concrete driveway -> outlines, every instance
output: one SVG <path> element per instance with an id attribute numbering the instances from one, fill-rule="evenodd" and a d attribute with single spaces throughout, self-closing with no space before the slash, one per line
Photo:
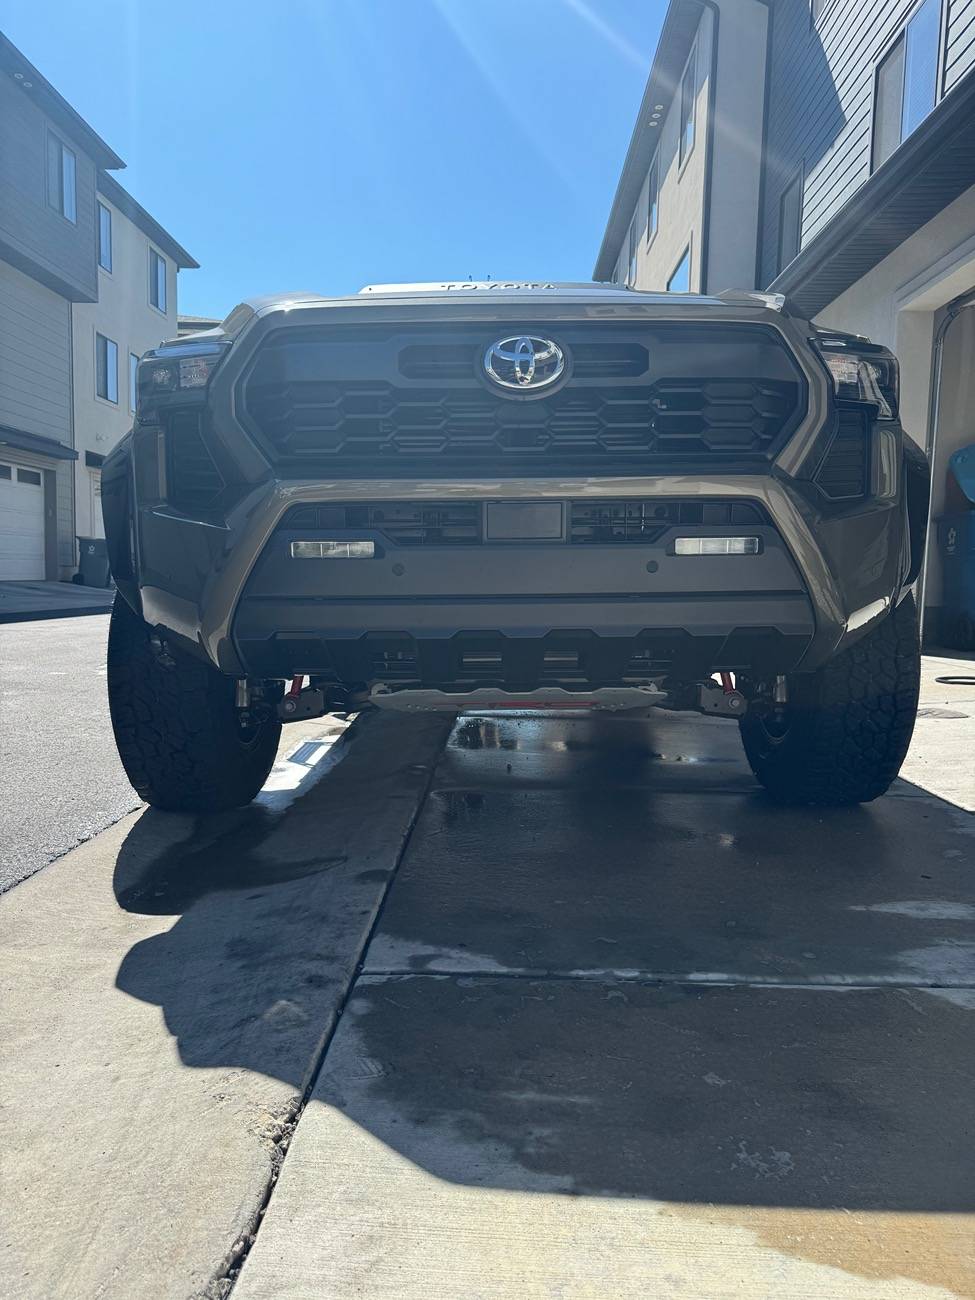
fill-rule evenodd
<path id="1" fill-rule="evenodd" d="M 17 1297 L 180 1297 L 504 1300 L 640 1297 L 938 1297 L 975 1295 L 975 841 L 969 812 L 975 779 L 954 757 L 972 749 L 975 687 L 934 682 L 972 665 L 927 661 L 925 709 L 906 774 L 891 795 L 866 808 L 834 812 L 776 810 L 755 788 L 731 723 L 661 712 L 648 723 L 523 716 L 440 720 L 370 717 L 337 742 L 306 779 L 233 816 L 201 822 L 149 813 L 125 820 L 17 887 L 5 899 L 10 1118 L 5 1137 L 4 1274 Z M 317 752 L 309 731 L 293 768 Z"/>

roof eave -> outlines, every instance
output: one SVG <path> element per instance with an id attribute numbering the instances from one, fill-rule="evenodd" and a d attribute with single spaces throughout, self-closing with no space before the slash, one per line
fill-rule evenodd
<path id="1" fill-rule="evenodd" d="M 99 167 L 116 170 L 125 168 L 126 164 L 61 95 L 53 86 L 7 37 L 0 31 L 0 69 L 8 71 L 11 75 L 20 74 L 19 84 L 23 87 L 24 82 L 30 82 L 30 89 L 24 89 L 24 93 L 30 96 L 46 114 L 55 120 L 62 129 L 82 147 Z"/>
<path id="2" fill-rule="evenodd" d="M 975 182 L 975 133 L 971 125 L 975 111 L 975 72 L 971 72 L 954 87 L 922 124 L 869 179 L 769 285 L 769 290 L 787 295 L 808 317 L 812 318 Z"/>
<path id="3" fill-rule="evenodd" d="M 147 235 L 183 269 L 199 269 L 199 264 L 119 183 L 115 178 L 99 170 L 97 181 L 97 189 Z"/>

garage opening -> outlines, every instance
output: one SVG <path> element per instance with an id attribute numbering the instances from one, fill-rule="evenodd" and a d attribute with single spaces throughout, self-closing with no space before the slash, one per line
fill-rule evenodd
<path id="1" fill-rule="evenodd" d="M 0 580 L 42 580 L 46 577 L 45 544 L 44 480 L 42 470 L 4 460 L 0 462 Z"/>

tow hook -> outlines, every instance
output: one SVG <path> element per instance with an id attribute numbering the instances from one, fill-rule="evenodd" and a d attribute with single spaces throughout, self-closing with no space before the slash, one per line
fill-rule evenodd
<path id="1" fill-rule="evenodd" d="M 290 690 L 278 704 L 278 714 L 282 721 L 304 720 L 322 716 L 326 711 L 325 693 L 322 689 L 310 688 L 302 690 Z"/>
<path id="2" fill-rule="evenodd" d="M 336 685 L 314 686 L 303 687 L 305 677 L 299 676 L 294 678 L 288 692 L 277 702 L 277 716 L 283 722 L 312 719 L 330 712 L 352 711 L 362 708 L 367 699 L 363 692 Z"/>
<path id="3" fill-rule="evenodd" d="M 697 690 L 697 707 L 701 713 L 732 717 L 743 717 L 747 711 L 748 702 L 745 696 L 731 685 L 730 674 L 722 674 L 722 685 L 713 682 L 699 683 Z"/>

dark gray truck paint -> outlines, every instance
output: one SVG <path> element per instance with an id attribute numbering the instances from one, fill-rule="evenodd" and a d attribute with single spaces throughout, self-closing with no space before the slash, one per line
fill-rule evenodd
<path id="1" fill-rule="evenodd" d="M 623 637 L 663 629 L 730 637 L 738 628 L 765 629 L 801 640 L 801 668 L 815 669 L 866 631 L 903 595 L 911 561 L 906 474 L 891 500 L 828 501 L 811 482 L 838 420 L 827 371 L 809 343 L 811 327 L 760 295 L 686 296 L 647 294 L 601 286 L 455 285 L 431 290 L 415 287 L 332 300 L 299 294 L 241 305 L 221 327 L 198 338 L 233 344 L 209 384 L 206 439 L 214 461 L 234 478 L 235 490 L 219 510 L 176 509 L 166 498 L 161 429 L 141 423 L 105 464 L 103 499 L 113 567 L 120 589 L 145 617 L 232 676 L 252 673 L 240 645 L 305 639 L 308 645 L 382 629 L 422 639 L 487 628 L 509 638 L 580 629 L 597 636 Z M 610 323 L 759 326 L 779 338 L 803 376 L 803 411 L 796 427 L 764 468 L 634 472 L 545 473 L 543 466 L 444 477 L 419 466 L 413 474 L 355 476 L 324 472 L 281 478 L 245 422 L 240 388 L 258 350 L 272 332 L 370 324 L 394 330 L 477 325 L 488 341 L 542 321 L 551 335 L 583 322 L 596 333 Z M 628 499 L 751 501 L 766 511 L 771 524 L 760 557 L 677 560 L 662 547 L 576 548 L 538 542 L 479 547 L 475 564 L 454 549 L 396 554 L 392 546 L 366 565 L 321 565 L 284 559 L 277 530 L 289 509 L 300 503 L 463 500 L 480 503 Z M 273 653 L 262 655 L 260 672 L 269 676 L 318 669 L 300 665 L 293 641 L 273 668 Z M 778 671 L 796 666 L 792 652 Z"/>

